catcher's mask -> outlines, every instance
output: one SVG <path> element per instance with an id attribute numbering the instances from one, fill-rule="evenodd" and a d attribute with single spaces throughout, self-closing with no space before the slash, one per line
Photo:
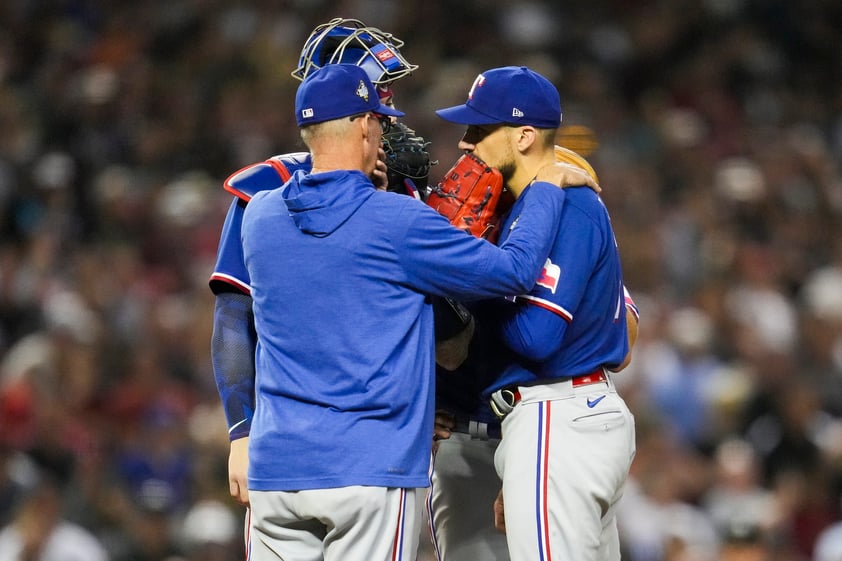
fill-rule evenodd
<path id="1" fill-rule="evenodd" d="M 292 73 L 293 78 L 302 80 L 315 70 L 325 65 L 340 63 L 354 64 L 364 69 L 373 83 L 379 86 L 384 86 L 397 79 L 402 78 L 418 68 L 406 60 L 398 50 L 404 43 L 392 35 L 373 27 L 369 27 L 359 20 L 352 19 L 334 18 L 328 22 L 317 26 L 305 43 L 300 56 L 298 66 Z"/>

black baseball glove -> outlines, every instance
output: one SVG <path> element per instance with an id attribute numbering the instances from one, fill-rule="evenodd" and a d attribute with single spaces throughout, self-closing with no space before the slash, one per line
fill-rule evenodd
<path id="1" fill-rule="evenodd" d="M 421 198 L 426 194 L 430 166 L 438 162 L 431 162 L 428 147 L 430 143 L 426 141 L 413 130 L 400 122 L 392 124 L 391 129 L 383 137 L 382 142 L 386 157 L 388 184 L 388 190 Z"/>

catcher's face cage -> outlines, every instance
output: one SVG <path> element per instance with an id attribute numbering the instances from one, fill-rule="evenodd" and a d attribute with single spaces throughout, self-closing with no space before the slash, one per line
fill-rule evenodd
<path id="1" fill-rule="evenodd" d="M 395 37 L 376 28 L 365 26 L 360 20 L 335 18 L 330 21 L 317 27 L 306 41 L 301 53 L 298 67 L 292 72 L 292 76 L 303 81 L 309 74 L 325 65 L 341 63 L 355 64 L 363 69 L 375 85 L 385 85 L 409 74 L 419 67 L 409 63 L 398 50 L 405 43 Z"/>

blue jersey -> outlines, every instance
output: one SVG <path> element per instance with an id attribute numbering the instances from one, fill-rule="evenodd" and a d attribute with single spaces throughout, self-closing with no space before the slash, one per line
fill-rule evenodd
<path id="1" fill-rule="evenodd" d="M 608 212 L 598 195 L 588 187 L 565 189 L 567 196 L 562 217 L 555 229 L 556 239 L 546 264 L 532 291 L 516 297 L 513 303 L 497 307 L 500 335 L 517 359 L 509 364 L 497 366 L 503 372 L 485 393 L 513 384 L 528 384 L 555 378 L 588 374 L 602 366 L 610 368 L 621 364 L 629 350 L 626 317 L 626 298 L 618 249 Z M 501 243 L 505 240 L 520 218 L 521 205 L 533 195 L 529 186 L 519 198 L 501 228 Z"/>
<path id="2" fill-rule="evenodd" d="M 536 197 L 500 248 L 457 229 L 433 209 L 413 198 L 376 190 L 368 178 L 360 172 L 332 172 L 309 175 L 297 171 L 284 188 L 256 193 L 244 212 L 242 243 L 250 283 L 258 340 L 256 359 L 256 409 L 250 433 L 249 489 L 262 490 L 292 490 L 363 485 L 395 487 L 427 487 L 433 428 L 434 341 L 432 308 L 426 293 L 466 300 L 523 293 L 532 286 L 554 240 L 553 226 L 560 218 L 565 192 L 549 184 L 535 184 Z"/>

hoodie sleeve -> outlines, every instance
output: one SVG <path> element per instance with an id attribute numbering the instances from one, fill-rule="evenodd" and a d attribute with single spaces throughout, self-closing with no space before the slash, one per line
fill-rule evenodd
<path id="1" fill-rule="evenodd" d="M 465 301 L 488 297 L 520 294 L 531 289 L 540 273 L 556 237 L 565 198 L 564 190 L 548 183 L 535 183 L 524 194 L 523 206 L 505 243 L 498 247 L 487 241 L 476 238 L 453 226 L 446 219 L 430 208 L 423 205 L 404 205 L 404 216 L 397 219 L 404 226 L 401 237 L 397 240 L 396 247 L 401 263 L 407 272 L 409 282 L 420 291 Z"/>

